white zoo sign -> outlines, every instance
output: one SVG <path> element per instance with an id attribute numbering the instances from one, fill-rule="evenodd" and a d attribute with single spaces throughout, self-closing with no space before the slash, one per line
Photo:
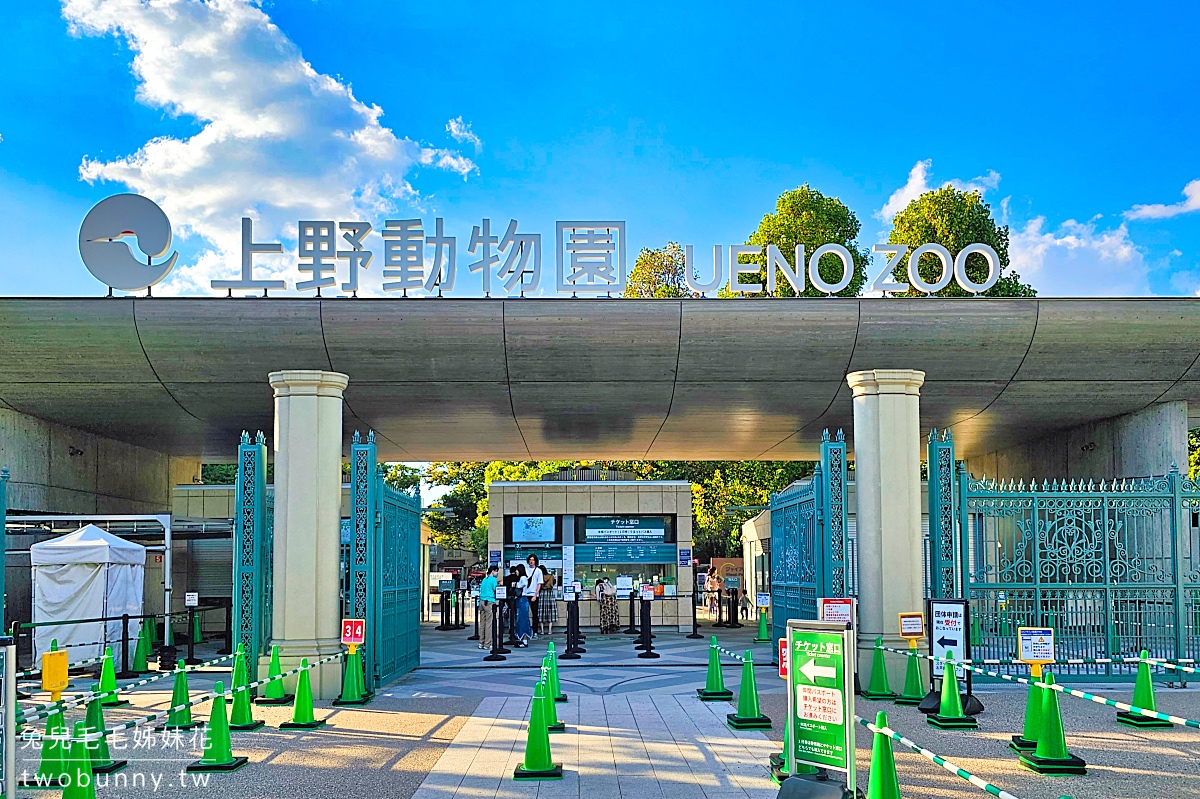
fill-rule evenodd
<path id="1" fill-rule="evenodd" d="M 449 235 L 440 216 L 429 226 L 421 219 L 386 219 L 377 227 L 369 221 L 299 220 L 296 224 L 295 289 L 301 292 L 326 290 L 357 294 L 361 270 L 371 269 L 377 253 L 383 292 L 439 296 L 454 289 L 460 269 L 459 254 L 465 251 L 466 271 L 479 275 L 484 295 L 519 296 L 539 291 L 566 296 L 620 296 L 628 282 L 626 222 L 617 220 L 555 221 L 553 240 L 555 278 L 543 280 L 543 233 L 524 230 L 516 219 L 493 226 L 492 218 L 482 218 L 467 235 Z M 171 224 L 156 203 L 139 195 L 122 194 L 100 201 L 85 218 L 79 236 L 80 255 L 93 275 L 112 288 L 130 291 L 143 290 L 164 279 L 176 265 L 178 252 L 155 264 L 171 248 Z M 830 242 L 807 253 L 803 245 L 795 246 L 791 261 L 774 245 L 729 244 L 727 261 L 722 244 L 713 246 L 712 279 L 702 280 L 694 262 L 692 245 L 685 246 L 685 282 L 689 290 L 704 296 L 725 286 L 731 293 L 776 293 L 779 272 L 799 296 L 810 284 L 821 293 L 832 295 L 846 289 L 854 279 L 855 265 L 852 253 L 843 245 Z M 1000 275 L 999 255 L 985 243 L 970 244 L 954 257 L 941 244 L 924 244 L 909 253 L 906 245 L 876 244 L 873 251 L 891 256 L 870 287 L 871 291 L 936 293 L 955 280 L 968 293 L 978 294 L 994 286 Z M 210 287 L 219 292 L 288 290 L 288 280 L 255 276 L 255 256 L 285 253 L 282 241 L 255 242 L 253 220 L 241 218 L 240 269 L 236 276 L 210 280 Z M 966 260 L 977 253 L 988 263 L 988 277 L 980 284 L 967 277 Z M 938 279 L 930 283 L 921 277 L 916 266 L 923 255 L 932 255 L 942 264 Z M 761 265 L 740 263 L 741 256 L 765 257 L 766 285 L 741 282 L 741 275 L 758 274 Z M 819 264 L 840 264 L 840 278 L 830 283 L 820 274 Z M 907 256 L 908 283 L 894 282 L 891 277 Z M 368 245 L 367 235 L 378 233 L 378 253 Z M 135 256 L 126 239 L 133 239 L 142 254 Z"/>

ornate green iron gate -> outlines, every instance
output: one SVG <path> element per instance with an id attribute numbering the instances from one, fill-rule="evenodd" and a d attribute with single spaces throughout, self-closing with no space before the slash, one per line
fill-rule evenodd
<path id="1" fill-rule="evenodd" d="M 820 460 L 810 481 L 792 485 L 771 496 L 771 565 L 772 621 L 775 639 L 784 637 L 787 619 L 792 618 L 816 619 L 816 599 L 821 596 L 846 597 L 848 587 L 847 568 L 846 467 L 844 435 L 840 429 L 832 442 L 827 430 L 823 432 Z"/>
<path id="2" fill-rule="evenodd" d="M 1166 476 L 1112 481 L 1003 481 L 973 478 L 953 456 L 953 442 L 947 434 L 939 441 L 934 433 L 929 446 L 931 554 L 934 596 L 968 596 L 971 602 L 973 655 L 983 658 L 1009 658 L 1015 654 L 1018 626 L 1054 626 L 1059 659 L 1122 659 L 1145 649 L 1158 658 L 1194 657 L 1200 638 L 1200 554 L 1195 517 L 1200 509 L 1200 488 L 1173 468 Z M 1055 674 L 1128 679 L 1135 664 L 1109 663 L 1060 666 Z"/>
<path id="3" fill-rule="evenodd" d="M 420 496 L 399 491 L 386 484 L 384 466 L 377 463 L 374 432 L 369 432 L 365 443 L 356 430 L 351 450 L 351 530 L 345 610 L 348 617 L 366 619 L 369 642 L 364 648 L 364 662 L 371 689 L 376 688 L 419 665 L 420 573 Z"/>
<path id="4" fill-rule="evenodd" d="M 235 490 L 236 502 L 233 549 L 233 638 L 235 646 L 240 643 L 251 658 L 252 670 L 257 668 L 257 656 L 268 653 L 267 646 L 271 636 L 272 596 L 274 493 L 266 484 L 266 448 L 264 435 L 260 430 L 252 443 L 247 432 L 243 431 L 238 452 L 238 469 Z"/>

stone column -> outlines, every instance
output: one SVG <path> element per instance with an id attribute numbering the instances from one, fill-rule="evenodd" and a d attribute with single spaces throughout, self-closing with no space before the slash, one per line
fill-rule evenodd
<path id="1" fill-rule="evenodd" d="M 299 666 L 302 657 L 311 662 L 340 651 L 340 530 L 343 392 L 349 380 L 345 374 L 318 370 L 286 370 L 268 375 L 275 397 L 274 455 L 275 473 L 272 644 L 279 646 L 283 671 Z M 340 693 L 341 665 L 336 660 L 310 672 L 315 698 L 332 699 Z"/>
<path id="2" fill-rule="evenodd" d="M 886 645 L 902 648 L 907 645 L 898 635 L 898 612 L 923 610 L 923 579 L 921 533 L 919 392 L 925 373 L 915 370 L 879 369 L 849 373 L 846 379 L 853 392 L 855 478 L 857 502 L 858 589 L 860 626 L 858 656 L 860 680 L 864 688 L 869 685 L 874 639 L 881 635 Z M 893 689 L 898 691 L 897 679 L 903 676 L 897 657 L 888 656 Z"/>

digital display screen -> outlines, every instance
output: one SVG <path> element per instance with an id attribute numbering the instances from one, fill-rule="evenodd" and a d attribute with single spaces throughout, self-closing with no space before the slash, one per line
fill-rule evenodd
<path id="1" fill-rule="evenodd" d="M 668 543 L 668 518 L 663 516 L 589 516 L 584 518 L 584 542 L 589 544 Z"/>
<path id="2" fill-rule="evenodd" d="M 556 516 L 515 516 L 510 518 L 512 523 L 512 543 L 516 544 L 527 543 L 554 543 L 556 539 Z"/>

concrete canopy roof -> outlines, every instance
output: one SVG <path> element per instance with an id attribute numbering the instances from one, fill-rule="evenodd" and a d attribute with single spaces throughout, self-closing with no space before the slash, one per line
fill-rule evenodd
<path id="1" fill-rule="evenodd" d="M 391 460 L 496 459 L 813 459 L 824 429 L 852 431 L 852 409 L 845 373 L 869 368 L 914 368 L 927 372 L 921 400 L 921 426 L 952 429 L 961 455 L 985 454 L 1058 430 L 1176 399 L 1189 400 L 1200 414 L 1200 299 L 838 299 L 638 300 L 86 298 L 0 299 L 0 406 L 172 454 L 231 459 L 241 430 L 272 430 L 273 401 L 266 374 L 279 369 L 330 369 L 348 374 L 345 431 L 375 429 L 382 457 Z"/>

